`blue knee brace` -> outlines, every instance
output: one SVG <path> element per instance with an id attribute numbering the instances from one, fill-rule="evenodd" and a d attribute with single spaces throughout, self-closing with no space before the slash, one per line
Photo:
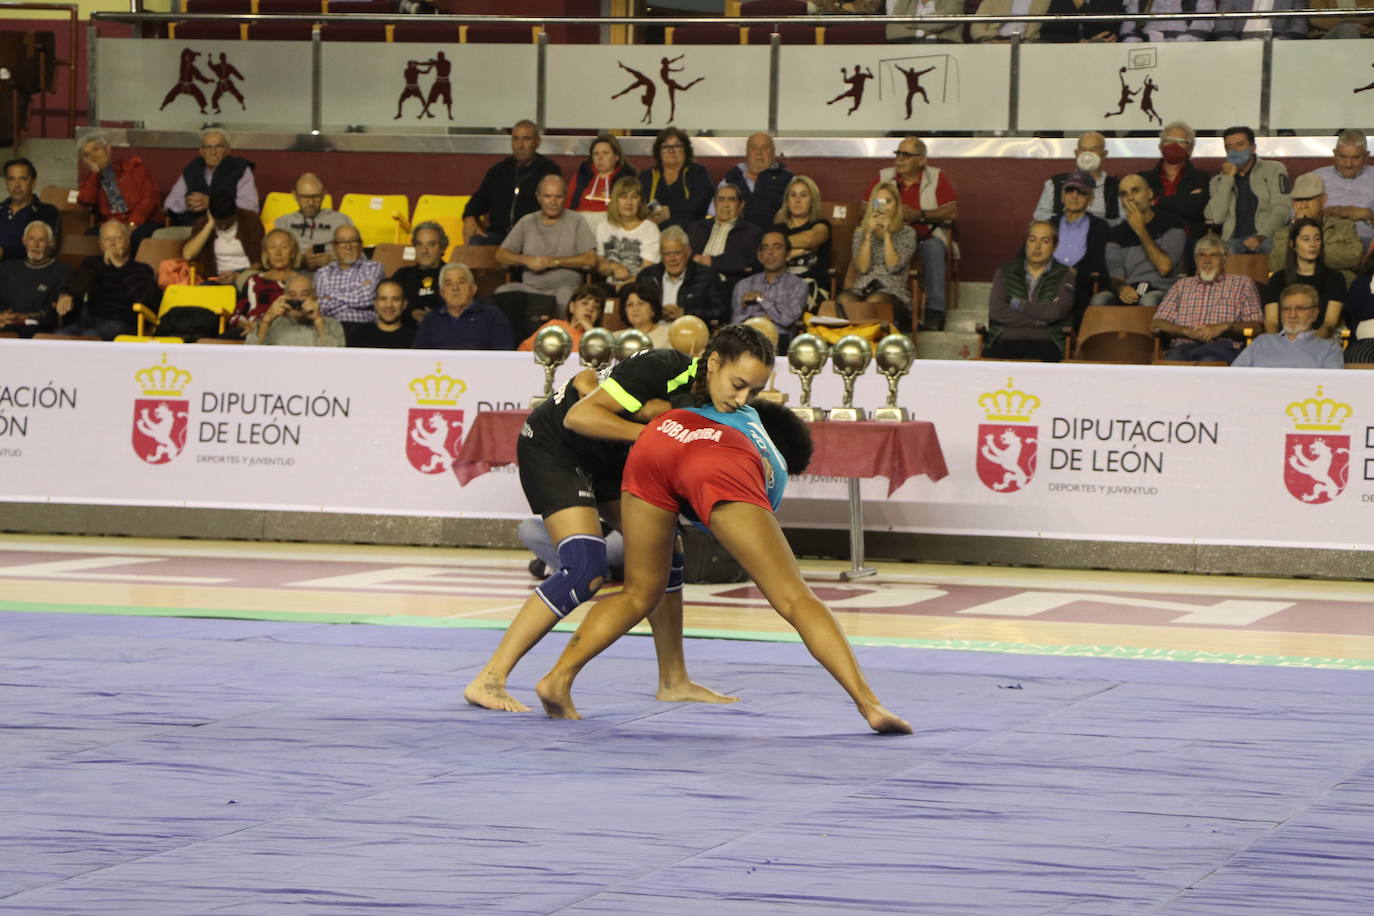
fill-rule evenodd
<path id="1" fill-rule="evenodd" d="M 674 549 L 671 561 L 670 571 L 665 592 L 678 592 L 682 590 L 684 582 L 685 554 Z"/>
<path id="2" fill-rule="evenodd" d="M 536 592 L 555 615 L 561 619 L 594 595 L 601 583 L 593 584 L 595 580 L 604 580 L 608 573 L 606 540 L 596 535 L 572 535 L 560 542 L 557 548 L 560 568 L 535 588 Z"/>

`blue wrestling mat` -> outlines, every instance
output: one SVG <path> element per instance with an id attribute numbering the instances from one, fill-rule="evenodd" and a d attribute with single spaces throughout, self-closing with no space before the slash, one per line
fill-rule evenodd
<path id="1" fill-rule="evenodd" d="M 1370 914 L 1374 902 L 1374 676 L 1359 672 L 871 648 L 858 653 L 879 696 L 918 729 L 914 737 L 874 737 L 831 678 L 796 644 L 689 639 L 687 658 L 697 681 L 745 698 L 731 707 L 655 703 L 651 641 L 627 637 L 586 668 L 574 691 L 583 722 L 483 711 L 464 705 L 460 691 L 500 638 L 498 631 L 5 612 L 0 618 L 0 910 L 7 913 L 259 916 L 278 914 L 802 914 L 855 913 L 1156 915 Z M 567 637 L 554 633 L 517 668 L 511 691 L 526 701 Z"/>

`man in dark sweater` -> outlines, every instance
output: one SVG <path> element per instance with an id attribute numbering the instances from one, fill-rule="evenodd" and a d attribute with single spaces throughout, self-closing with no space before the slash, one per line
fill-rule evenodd
<path id="1" fill-rule="evenodd" d="M 174 225 L 191 226 L 208 211 L 211 196 L 217 194 L 232 194 L 238 208 L 255 212 L 260 211 L 260 199 L 254 176 L 254 162 L 232 154 L 228 134 L 217 128 L 202 130 L 200 154 L 186 165 L 164 201 L 164 208 L 170 215 Z"/>
<path id="2" fill-rule="evenodd" d="M 3 248 L 3 257 L 5 261 L 20 260 L 25 256 L 24 230 L 35 220 L 41 220 L 50 226 L 59 241 L 61 229 L 60 216 L 55 206 L 44 203 L 36 197 L 33 191 L 36 179 L 36 169 L 28 158 L 15 158 L 4 163 L 4 175 L 8 196 L 0 205 L 0 244 Z"/>
<path id="3" fill-rule="evenodd" d="M 401 284 L 394 279 L 382 281 L 377 287 L 374 302 L 374 310 L 377 316 L 373 324 L 356 326 L 347 337 L 347 346 L 357 348 L 390 348 L 403 349 L 412 347 L 416 332 L 415 327 L 403 324 L 402 317 L 406 309 L 407 300 Z"/>
<path id="4" fill-rule="evenodd" d="M 66 289 L 71 277 L 71 267 L 53 257 L 54 236 L 51 227 L 39 219 L 26 227 L 23 237 L 25 258 L 0 262 L 0 330 L 17 332 L 23 337 L 30 337 L 34 333 L 52 331 L 56 324 L 56 313 L 53 306 L 58 294 Z"/>
<path id="5" fill-rule="evenodd" d="M 463 243 L 473 245 L 500 245 L 510 230 L 522 217 L 539 209 L 536 190 L 543 177 L 552 174 L 561 176 L 561 170 L 557 164 L 537 152 L 539 141 L 538 127 L 530 120 L 521 120 L 511 130 L 512 155 L 492 166 L 485 175 L 477 191 L 471 196 L 463 215 Z M 484 216 L 486 220 L 485 228 L 480 221 Z"/>
<path id="6" fill-rule="evenodd" d="M 505 313 L 495 305 L 476 299 L 477 286 L 469 268 L 460 263 L 448 263 L 440 272 L 440 292 L 446 307 L 431 310 L 419 325 L 413 345 L 416 349 L 455 349 L 512 350 L 515 346 L 513 331 Z"/>
<path id="7" fill-rule="evenodd" d="M 70 335 L 94 335 L 110 341 L 119 334 L 133 334 L 136 329 L 136 318 L 132 310 L 133 303 L 142 303 L 156 312 L 159 298 L 156 278 L 151 267 L 132 258 L 129 225 L 112 219 L 100 226 L 99 239 L 102 254 L 86 258 L 63 294 L 57 298 L 55 312 L 64 319 L 64 325 L 59 333 Z"/>
<path id="8" fill-rule="evenodd" d="M 777 221 L 776 217 L 783 203 L 787 187 L 794 177 L 792 172 L 777 160 L 774 140 L 768 133 L 760 131 L 750 136 L 747 141 L 745 161 L 738 164 L 729 171 L 722 182 L 731 184 L 738 188 L 744 203 L 741 217 L 746 222 L 764 229 L 771 227 Z"/>
<path id="9" fill-rule="evenodd" d="M 406 325 L 414 328 L 432 308 L 443 308 L 443 301 L 439 293 L 438 276 L 444 264 L 444 256 L 449 246 L 449 240 L 442 226 L 436 221 L 424 221 L 412 229 L 411 241 L 415 251 L 415 263 L 396 270 L 392 277 L 403 287 L 407 307 L 402 319 Z"/>

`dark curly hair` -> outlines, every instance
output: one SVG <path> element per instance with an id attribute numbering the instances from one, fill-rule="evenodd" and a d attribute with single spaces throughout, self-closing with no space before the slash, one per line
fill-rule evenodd
<path id="1" fill-rule="evenodd" d="M 698 359 L 698 366 L 691 393 L 697 406 L 711 402 L 708 386 L 708 359 L 714 353 L 718 353 L 722 365 L 734 362 L 744 355 L 752 355 L 770 368 L 775 360 L 776 351 L 771 341 L 760 332 L 746 325 L 727 325 L 718 330 Z"/>
<path id="2" fill-rule="evenodd" d="M 656 137 L 652 145 L 652 155 L 657 168 L 662 169 L 661 148 L 669 139 L 678 139 L 684 147 L 684 170 L 694 162 L 694 152 L 690 137 L 680 128 L 670 126 L 662 130 Z"/>
<path id="3" fill-rule="evenodd" d="M 813 442 L 808 426 L 790 410 L 772 400 L 756 399 L 749 403 L 757 412 L 766 432 L 783 457 L 789 476 L 803 473 L 809 465 L 813 452 Z"/>

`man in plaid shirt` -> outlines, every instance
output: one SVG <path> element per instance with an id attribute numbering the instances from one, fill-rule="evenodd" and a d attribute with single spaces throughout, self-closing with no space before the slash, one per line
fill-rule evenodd
<path id="1" fill-rule="evenodd" d="M 1195 250 L 1198 275 L 1177 280 L 1165 296 L 1152 321 L 1152 329 L 1171 336 L 1165 359 L 1233 362 L 1239 351 L 1239 340 L 1247 327 L 1262 332 L 1263 315 L 1255 282 L 1250 277 L 1225 273 L 1226 246 L 1216 234 L 1208 234 L 1198 241 Z"/>
<path id="2" fill-rule="evenodd" d="M 319 269 L 314 275 L 314 284 L 322 315 L 342 322 L 346 331 L 352 326 L 367 326 L 373 324 L 376 318 L 373 302 L 377 285 L 385 277 L 381 264 L 364 258 L 360 233 L 352 224 L 344 224 L 335 229 L 332 244 L 336 260 Z"/>

